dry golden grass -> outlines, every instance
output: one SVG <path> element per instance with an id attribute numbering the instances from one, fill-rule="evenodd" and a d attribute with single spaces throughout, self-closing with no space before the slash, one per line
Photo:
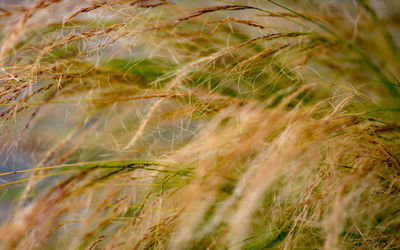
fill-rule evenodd
<path id="1" fill-rule="evenodd" d="M 387 0 L 323 1 L 198 1 L 134 0 L 84 1 L 40 0 L 24 5 L 2 5 L 0 9 L 0 168 L 0 249 L 292 249 L 400 249 L 400 140 L 399 97 L 400 61 L 399 2 Z"/>

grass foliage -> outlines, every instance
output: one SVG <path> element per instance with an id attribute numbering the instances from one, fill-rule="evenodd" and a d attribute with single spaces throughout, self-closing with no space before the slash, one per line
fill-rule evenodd
<path id="1" fill-rule="evenodd" d="M 400 91 L 400 2 L 395 0 L 329 0 L 191 1 L 147 0 L 38 0 L 22 5 L 2 4 L 0 13 L 0 249 L 261 249 L 265 248 L 386 249 L 400 249 Z"/>

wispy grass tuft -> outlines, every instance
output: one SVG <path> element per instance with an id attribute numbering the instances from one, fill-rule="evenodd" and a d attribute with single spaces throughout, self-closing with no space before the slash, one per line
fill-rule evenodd
<path id="1" fill-rule="evenodd" d="M 210 1 L 126 0 L 77 1 L 40 0 L 20 5 L 0 4 L 0 249 L 276 249 L 308 248 L 343 249 L 400 249 L 400 139 L 399 92 L 400 80 L 398 2 L 370 0 L 344 1 Z"/>

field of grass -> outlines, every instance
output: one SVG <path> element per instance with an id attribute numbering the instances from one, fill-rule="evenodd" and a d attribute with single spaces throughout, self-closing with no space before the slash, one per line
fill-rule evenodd
<path id="1" fill-rule="evenodd" d="M 400 0 L 203 0 L 38 0 L 18 3 L 0 1 L 0 249 L 400 249 Z"/>

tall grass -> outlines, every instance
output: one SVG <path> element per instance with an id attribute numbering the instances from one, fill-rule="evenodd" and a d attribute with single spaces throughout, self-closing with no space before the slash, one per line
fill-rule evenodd
<path id="1" fill-rule="evenodd" d="M 216 1 L 120 0 L 90 1 L 41 0 L 19 5 L 0 5 L 0 131 L 0 236 L 0 249 L 259 249 L 263 248 L 400 249 L 400 119 L 399 115 L 400 43 L 399 2 L 390 0 Z"/>

